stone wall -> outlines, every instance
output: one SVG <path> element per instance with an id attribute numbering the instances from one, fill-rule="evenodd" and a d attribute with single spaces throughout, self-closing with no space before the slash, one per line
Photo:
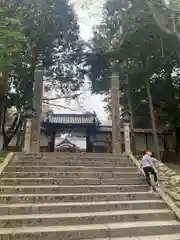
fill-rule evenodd
<path id="1" fill-rule="evenodd" d="M 180 208 L 180 174 L 178 174 L 173 170 L 160 161 L 159 161 L 156 159 L 153 160 L 153 161 L 157 171 L 158 177 L 158 179 L 160 183 L 163 188 L 164 192 L 168 194 L 176 203 Z M 140 160 L 142 156 L 136 156 L 136 159 L 138 159 L 140 165 Z"/>
<path id="2" fill-rule="evenodd" d="M 158 175 L 158 178 L 166 193 L 175 200 L 178 205 L 180 206 L 180 175 L 179 175 L 174 171 L 168 167 L 163 163 L 155 159 L 154 160 L 154 164 L 156 167 Z"/>

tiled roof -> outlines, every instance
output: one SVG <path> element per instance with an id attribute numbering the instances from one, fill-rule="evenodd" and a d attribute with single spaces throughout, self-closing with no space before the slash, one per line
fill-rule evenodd
<path id="1" fill-rule="evenodd" d="M 99 126 L 95 129 L 97 129 L 97 132 L 112 132 L 112 127 L 110 126 Z"/>
<path id="2" fill-rule="evenodd" d="M 96 115 L 92 113 L 79 114 L 75 114 L 52 114 L 48 116 L 44 119 L 44 123 L 49 122 L 47 123 L 56 124 L 66 124 L 70 125 L 77 124 L 95 124 L 97 132 L 112 132 L 112 125 L 100 125 L 99 126 L 100 122 Z M 152 129 L 134 128 L 135 133 L 152 133 Z M 160 130 L 157 131 L 160 133 L 161 133 L 166 131 Z M 123 130 L 125 129 L 121 128 L 121 132 L 125 131 Z M 167 130 L 166 132 L 168 132 Z M 43 129 L 42 130 L 43 132 Z"/>
<path id="3" fill-rule="evenodd" d="M 50 114 L 45 120 L 45 122 L 53 123 L 54 124 L 94 124 L 92 123 L 98 124 L 99 122 L 98 118 L 93 114 Z"/>
<path id="4" fill-rule="evenodd" d="M 86 140 L 85 138 L 71 137 L 67 136 L 69 137 L 67 137 L 64 139 L 63 139 L 59 142 L 58 143 L 57 145 L 56 143 L 56 148 L 60 147 L 65 144 L 67 144 L 75 146 L 80 149 L 82 150 L 86 149 Z"/>
<path id="5" fill-rule="evenodd" d="M 68 139 L 66 138 L 68 137 L 64 138 L 57 146 L 56 144 L 56 148 L 61 147 L 63 145 L 67 145 L 76 146 Z"/>
<path id="6" fill-rule="evenodd" d="M 112 126 L 104 126 L 102 125 L 97 127 L 97 132 L 112 132 Z M 134 129 L 135 133 L 152 133 L 152 129 L 144 129 L 140 128 L 136 128 Z M 124 132 L 124 130 L 125 129 L 121 128 L 121 132 Z"/>

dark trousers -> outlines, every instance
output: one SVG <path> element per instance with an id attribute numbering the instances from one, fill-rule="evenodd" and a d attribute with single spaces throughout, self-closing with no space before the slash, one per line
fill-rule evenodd
<path id="1" fill-rule="evenodd" d="M 149 166 L 148 167 L 144 167 L 143 169 L 146 177 L 147 182 L 149 186 L 151 185 L 150 178 L 150 174 L 152 174 L 154 178 L 154 181 L 157 182 L 157 175 L 153 168 L 154 167 Z"/>

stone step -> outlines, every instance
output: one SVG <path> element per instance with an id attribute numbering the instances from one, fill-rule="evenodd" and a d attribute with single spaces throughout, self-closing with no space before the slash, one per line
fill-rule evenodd
<path id="1" fill-rule="evenodd" d="M 114 223 L 99 224 L 68 226 L 42 226 L 30 227 L 8 228 L 0 228 L 0 239 L 7 240 L 11 239 L 12 240 L 30 240 L 34 239 L 43 240 L 48 240 L 50 239 L 55 240 L 60 239 L 67 240 L 71 239 L 72 240 L 89 239 L 90 236 L 91 239 L 100 238 L 110 238 L 117 237 L 115 238 L 128 237 L 143 236 L 163 234 L 172 234 L 179 233 L 180 229 L 180 223 L 172 220 L 173 221 L 148 221 L 142 222 L 137 221 L 135 225 L 134 222 Z"/>
<path id="2" fill-rule="evenodd" d="M 91 240 L 180 240 L 180 233 L 178 234 L 173 234 L 161 235 L 163 234 L 154 236 L 150 235 L 152 236 L 147 236 L 131 237 L 132 238 L 126 237 L 122 237 L 121 239 L 117 238 L 99 238 L 91 239 Z M 85 240 L 90 240 L 90 239 L 87 239 Z M 84 240 L 86 239 L 84 239 L 82 239 Z"/>
<path id="3" fill-rule="evenodd" d="M 20 152 L 17 152 L 16 155 L 17 158 L 32 158 L 30 159 L 37 158 L 45 158 L 49 157 L 54 158 L 74 158 L 85 158 L 104 159 L 102 158 L 111 159 L 129 159 L 129 157 L 124 155 L 115 154 L 107 153 L 89 153 L 85 152 L 81 153 L 77 153 L 71 152 L 73 153 L 57 152 L 41 152 L 37 154 L 31 153 L 33 154 L 28 154 Z"/>
<path id="4" fill-rule="evenodd" d="M 89 185 L 128 185 L 145 184 L 145 178 L 144 180 L 142 176 L 141 180 L 140 178 L 119 178 L 121 179 L 114 178 L 108 179 L 88 178 L 0 178 L 0 185 L 57 185 L 84 185 L 82 184 Z"/>
<path id="5" fill-rule="evenodd" d="M 30 185 L 7 186 L 1 185 L 0 188 L 0 194 L 12 194 L 16 193 L 23 194 L 28 194 L 32 193 L 36 194 L 55 193 L 63 193 L 67 194 L 74 193 L 97 193 L 102 192 L 106 193 L 121 192 L 143 192 L 148 190 L 148 186 L 146 185 L 71 185 L 67 186 L 51 185 L 34 185 L 30 186 Z"/>
<path id="6" fill-rule="evenodd" d="M 120 201 L 112 201 L 106 202 L 108 201 L 96 202 L 64 202 L 66 203 L 60 202 L 47 203 L 15 204 L 0 204 L 0 215 L 25 214 L 31 214 L 64 213 L 94 212 L 109 211 L 137 210 L 154 209 L 163 209 L 167 208 L 167 206 L 165 202 L 157 199 L 158 200 L 142 200 Z"/>
<path id="7" fill-rule="evenodd" d="M 15 165 L 17 166 L 7 166 L 5 170 L 7 171 L 5 172 L 80 172 L 120 172 L 120 173 L 127 172 L 139 172 L 137 168 L 135 167 L 105 167 L 107 166 L 101 167 L 94 167 L 76 166 L 36 166 L 19 166 Z"/>
<path id="8" fill-rule="evenodd" d="M 64 158 L 69 159 L 76 159 L 74 158 L 81 159 L 105 159 L 109 160 L 113 159 L 122 160 L 126 160 L 130 159 L 126 156 L 117 154 L 99 153 L 65 153 L 53 152 L 55 153 L 49 152 L 42 153 L 44 152 L 37 154 L 32 154 L 16 153 L 16 156 L 19 158 L 24 159 L 31 158 L 29 159 L 53 158 L 60 159 Z"/>
<path id="9" fill-rule="evenodd" d="M 94 167 L 92 166 L 103 167 L 132 167 L 134 166 L 133 162 L 129 162 L 113 161 L 115 162 L 105 161 L 84 161 L 80 160 L 74 161 L 67 161 L 63 160 L 59 161 L 53 161 L 55 160 L 47 161 L 41 160 L 39 161 L 35 160 L 31 160 L 25 161 L 27 160 L 23 160 L 21 161 L 13 161 L 9 163 L 9 166 L 29 166 L 46 166 L 52 168 L 50 167 L 57 166 L 89 166 Z"/>
<path id="10" fill-rule="evenodd" d="M 6 171 L 1 174 L 1 177 L 10 178 L 8 177 L 15 178 L 21 178 L 19 177 L 26 178 L 45 178 L 49 177 L 54 178 L 78 178 L 76 177 L 85 178 L 97 178 L 101 179 L 118 178 L 138 178 L 142 179 L 143 175 L 139 172 L 104 172 L 83 172 L 85 171 L 79 172 L 36 172 L 22 172 L 24 171 L 16 172 L 6 172 Z"/>
<path id="11" fill-rule="evenodd" d="M 121 158 L 123 157 L 111 156 L 96 156 L 80 155 L 74 154 L 73 156 L 71 155 L 49 155 L 47 154 L 43 156 L 32 156 L 34 157 L 28 156 L 23 156 L 17 157 L 16 155 L 14 159 L 27 160 L 46 160 L 46 161 L 50 159 L 53 160 L 73 160 L 71 161 L 78 160 L 86 160 L 103 161 L 131 161 L 131 159 L 126 157 Z"/>
<path id="12" fill-rule="evenodd" d="M 116 192 L 112 193 L 89 193 L 69 194 L 39 194 L 0 194 L 0 204 L 21 203 L 43 203 L 62 202 L 86 202 L 107 201 L 119 201 L 140 200 L 156 200 L 158 199 L 156 195 L 152 193 L 144 192 Z"/>
<path id="13" fill-rule="evenodd" d="M 55 162 L 74 162 L 78 161 L 83 162 L 88 162 L 111 163 L 127 163 L 131 164 L 132 162 L 132 160 L 127 158 L 128 159 L 112 158 L 107 157 L 109 158 L 100 157 L 102 158 L 83 157 L 79 156 L 67 157 L 63 157 L 43 156 L 45 157 L 36 158 L 32 158 L 28 157 L 24 158 L 24 157 L 19 158 L 15 157 L 12 160 L 12 162 L 21 161 L 26 162 L 24 161 L 44 162 L 54 161 Z"/>
<path id="14" fill-rule="evenodd" d="M 21 227 L 44 226 L 48 226 L 52 225 L 54 226 L 76 225 L 80 225 L 103 224 L 111 222 L 112 223 L 128 222 L 145 221 L 163 221 L 165 218 L 167 222 L 168 221 L 175 220 L 175 216 L 172 211 L 165 209 L 153 209 L 148 210 L 133 210 L 117 211 L 113 211 L 82 213 L 63 213 L 45 214 L 11 215 L 1 215 L 0 222 L 0 228 L 14 228 Z"/>

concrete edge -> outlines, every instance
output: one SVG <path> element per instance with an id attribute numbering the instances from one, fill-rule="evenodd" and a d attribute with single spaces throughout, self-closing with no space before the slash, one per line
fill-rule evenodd
<path id="1" fill-rule="evenodd" d="M 0 164 L 0 175 L 4 170 L 6 166 L 7 166 L 14 156 L 16 154 L 13 152 L 12 152 L 8 153 L 8 154 L 5 158 L 3 162 L 3 163 Z"/>
<path id="2" fill-rule="evenodd" d="M 169 207 L 174 213 L 179 221 L 180 221 L 180 210 L 176 205 L 174 201 L 172 200 L 170 196 L 166 194 L 162 186 L 159 187 L 153 186 L 156 190 L 157 192 L 160 196 L 166 203 Z M 138 160 L 131 154 L 128 154 L 130 158 L 136 166 L 142 173 L 144 176 L 144 173 L 142 169 L 140 168 L 140 164 Z"/>

